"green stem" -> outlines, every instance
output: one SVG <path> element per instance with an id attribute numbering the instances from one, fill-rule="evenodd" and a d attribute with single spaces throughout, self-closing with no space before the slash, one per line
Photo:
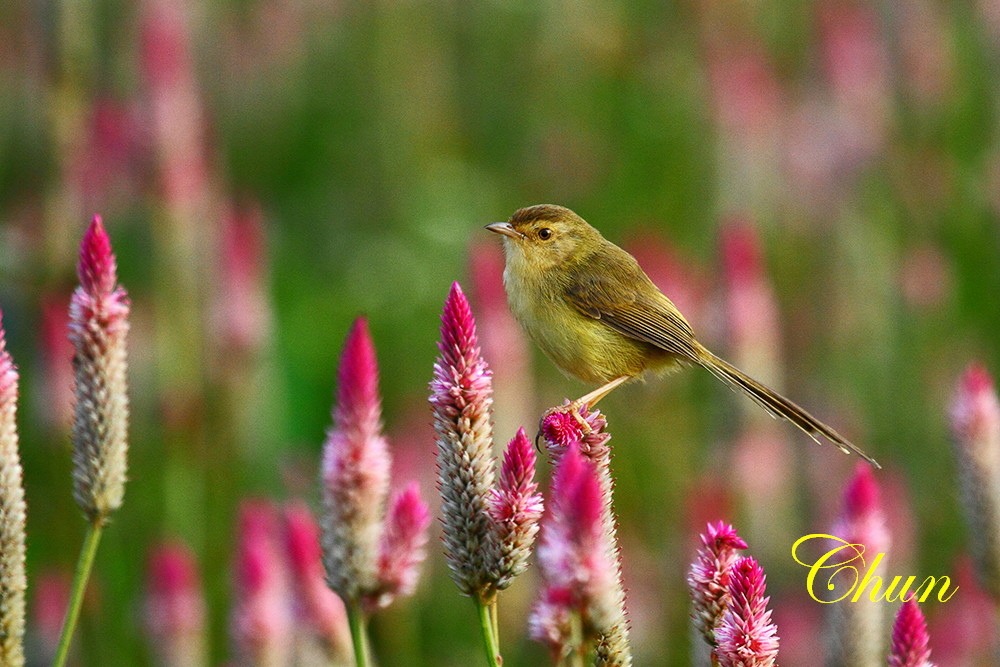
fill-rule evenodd
<path id="1" fill-rule="evenodd" d="M 498 596 L 495 596 L 489 605 L 491 621 L 495 645 L 497 654 L 500 654 L 499 640 L 500 638 L 498 611 Z"/>
<path id="2" fill-rule="evenodd" d="M 360 602 L 355 600 L 350 603 L 347 608 L 349 624 L 355 658 L 355 664 L 359 667 L 367 667 L 369 661 L 367 635 L 367 619 L 361 608 Z"/>
<path id="3" fill-rule="evenodd" d="M 586 663 L 586 658 L 587 648 L 585 644 L 583 632 L 582 619 L 579 612 L 572 612 L 570 619 L 571 629 L 570 634 L 571 652 L 568 658 L 568 664 L 572 667 L 583 667 Z"/>
<path id="4" fill-rule="evenodd" d="M 483 641 L 484 650 L 486 654 L 488 665 L 491 667 L 499 667 L 501 663 L 499 653 L 498 644 L 492 621 L 489 603 L 485 603 L 481 600 L 477 599 L 475 601 L 477 608 Z"/>
<path id="5" fill-rule="evenodd" d="M 69 604 L 64 621 L 53 667 L 62 667 L 67 659 L 74 630 L 78 620 L 86 587 L 102 532 L 103 520 L 99 519 L 89 522 L 87 531 L 81 549 L 72 585 Z"/>

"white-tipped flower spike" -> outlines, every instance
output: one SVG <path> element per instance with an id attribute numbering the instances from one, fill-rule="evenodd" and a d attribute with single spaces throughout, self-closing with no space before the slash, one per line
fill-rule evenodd
<path id="1" fill-rule="evenodd" d="M 235 567 L 235 600 L 231 617 L 231 634 L 237 664 L 274 666 L 290 664 L 294 626 L 287 566 L 277 540 L 280 534 L 275 508 L 266 501 L 244 501 L 240 510 L 239 541 Z"/>
<path id="2" fill-rule="evenodd" d="M 481 602 L 489 602 L 496 593 L 494 530 L 489 512 L 491 491 L 494 485 L 494 464 L 492 456 L 492 428 L 490 422 L 492 400 L 491 371 L 481 355 L 473 316 L 467 300 L 459 285 L 454 283 L 444 305 L 439 346 L 440 355 L 435 363 L 430 397 L 437 436 L 437 457 L 439 488 L 441 493 L 445 552 L 452 579 L 462 593 L 479 598 Z"/>
<path id="3" fill-rule="evenodd" d="M 24 664 L 23 639 L 25 627 L 25 593 L 27 586 L 25 567 L 25 523 L 26 509 L 15 419 L 18 390 L 18 373 L 6 348 L 4 329 L 0 322 L 0 664 L 15 666 Z"/>
<path id="4" fill-rule="evenodd" d="M 507 447 L 502 464 L 498 487 L 492 490 L 489 509 L 496 529 L 496 547 L 498 551 L 496 558 L 497 588 L 502 590 L 508 586 L 512 580 L 526 569 L 543 509 L 542 497 L 537 492 L 537 485 L 534 481 L 535 467 L 535 451 L 524 429 L 520 428 Z"/>
<path id="5" fill-rule="evenodd" d="M 126 337 L 128 330 L 129 302 L 125 290 L 117 284 L 116 266 L 109 239 L 99 216 L 95 216 L 83 239 L 78 267 L 79 284 L 72 297 L 70 307 L 69 336 L 74 346 L 75 396 L 74 418 L 72 426 L 74 498 L 91 522 L 102 523 L 122 502 L 126 477 L 127 435 L 129 412 L 127 389 Z"/>
<path id="6" fill-rule="evenodd" d="M 420 566 L 425 557 L 425 548 L 428 537 L 427 531 L 431 519 L 428 507 L 421 498 L 418 483 L 412 482 L 392 499 L 387 514 L 379 548 L 378 569 L 379 589 L 366 597 L 365 607 L 372 610 L 386 607 L 398 597 L 404 597 L 412 594 L 416 587 Z"/>
<path id="7" fill-rule="evenodd" d="M 777 664 L 778 646 L 777 628 L 771 620 L 771 611 L 766 608 L 770 598 L 765 597 L 765 576 L 763 570 L 753 557 L 742 557 L 735 562 L 730 571 L 729 592 L 726 611 L 716 632 L 717 646 L 714 653 L 720 667 L 773 667 Z M 866 663 L 844 663 L 852 665 L 870 664 Z"/>
<path id="8" fill-rule="evenodd" d="M 384 510 L 388 493 L 390 460 L 381 424 L 381 406 L 378 391 L 378 372 L 373 344 L 365 320 L 360 317 L 354 324 L 346 340 L 339 367 L 337 403 L 333 416 L 334 424 L 324 446 L 322 472 L 323 511 L 321 517 L 323 560 L 328 585 L 346 601 L 358 601 L 366 594 L 377 589 L 377 562 Z"/>
<path id="9" fill-rule="evenodd" d="M 974 364 L 967 369 L 954 396 L 951 408 L 951 424 L 954 437 L 962 504 L 969 530 L 970 549 L 981 584 L 996 599 L 1000 599 L 1000 406 L 993 380 L 984 367 Z"/>
<path id="10" fill-rule="evenodd" d="M 739 557 L 739 550 L 746 549 L 747 545 L 731 525 L 721 521 L 708 524 L 706 532 L 700 535 L 703 546 L 698 549 L 696 560 L 692 563 L 687 579 L 692 600 L 692 611 L 691 616 L 694 626 L 711 646 L 715 646 L 715 632 L 727 607 L 729 596 L 729 584 L 732 566 Z"/>
<path id="11" fill-rule="evenodd" d="M 149 559 L 145 608 L 146 623 L 152 649 L 159 664 L 172 667 L 192 667 L 205 664 L 207 659 L 205 623 L 206 607 L 199 580 L 195 558 L 185 545 L 179 542 L 157 544 Z"/>

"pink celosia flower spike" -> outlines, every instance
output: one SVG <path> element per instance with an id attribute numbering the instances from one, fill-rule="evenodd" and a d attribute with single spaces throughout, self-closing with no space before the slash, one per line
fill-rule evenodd
<path id="1" fill-rule="evenodd" d="M 586 651 L 585 647 L 571 645 L 574 639 L 570 628 L 578 622 L 583 634 L 582 639 L 596 648 L 598 664 L 629 665 L 632 661 L 626 642 L 609 645 L 609 638 L 614 636 L 622 614 L 616 551 L 605 524 L 605 501 L 598 472 L 594 465 L 580 454 L 576 445 L 571 444 L 558 462 L 552 485 L 551 499 L 538 550 L 539 566 L 543 582 L 542 594 L 530 617 L 531 637 L 548 645 L 555 656 L 564 656 L 575 651 Z"/>
<path id="2" fill-rule="evenodd" d="M 149 560 L 145 608 L 146 624 L 152 647 L 161 665 L 200 665 L 206 663 L 205 624 L 206 610 L 193 554 L 181 542 L 158 545 L 153 551 Z"/>
<path id="3" fill-rule="evenodd" d="M 874 560 L 889 549 L 890 539 L 880 493 L 872 468 L 864 463 L 857 463 L 854 475 L 844 491 L 842 512 L 831 530 L 832 534 L 864 550 L 861 558 L 850 565 L 882 577 L 886 577 L 886 563 L 884 559 L 873 568 Z M 870 594 L 865 594 L 856 602 L 829 605 L 829 619 L 827 631 L 828 652 L 834 664 L 876 664 L 884 655 L 884 614 L 883 603 L 872 600 Z M 838 552 L 841 561 L 849 560 L 857 555 L 855 549 L 845 549 Z"/>
<path id="4" fill-rule="evenodd" d="M 377 587 L 378 545 L 388 488 L 390 461 L 386 441 L 381 432 L 381 407 L 378 392 L 378 374 L 374 348 L 365 319 L 358 318 L 349 332 L 341 358 L 338 376 L 337 404 L 333 414 L 334 424 L 324 446 L 322 470 L 323 513 L 321 519 L 324 563 L 328 585 L 346 601 L 359 601 L 363 595 Z"/>
<path id="5" fill-rule="evenodd" d="M 73 427 L 74 499 L 92 522 L 101 524 L 122 502 L 126 473 L 128 406 L 126 375 L 126 336 L 128 329 L 129 302 L 124 289 L 117 286 L 116 266 L 109 239 L 99 216 L 95 216 L 83 239 L 78 267 L 80 285 L 73 294 L 70 306 L 69 338 L 74 345 L 75 401 Z"/>
<path id="6" fill-rule="evenodd" d="M 720 521 L 708 524 L 706 532 L 700 535 L 703 546 L 698 549 L 695 560 L 692 564 L 687 579 L 692 601 L 692 609 L 691 616 L 694 626 L 711 646 L 715 645 L 715 632 L 728 605 L 730 574 L 732 565 L 739 557 L 738 551 L 747 548 L 746 542 L 739 537 L 732 525 Z"/>
<path id="7" fill-rule="evenodd" d="M 291 656 L 293 627 L 288 575 L 285 563 L 276 541 L 279 527 L 274 509 L 270 504 L 260 501 L 243 502 L 240 514 L 239 543 L 235 567 L 236 587 L 235 602 L 231 620 L 231 632 L 238 664 L 271 665 L 288 664 Z"/>
<path id="8" fill-rule="evenodd" d="M 613 481 L 610 465 L 611 461 L 610 434 L 606 432 L 607 421 L 598 410 L 591 411 L 585 408 L 578 411 L 583 423 L 574 415 L 566 410 L 567 401 L 562 407 L 550 409 L 543 418 L 540 429 L 551 457 L 558 464 L 567 451 L 573 449 L 595 466 L 602 500 L 602 524 L 605 538 L 601 541 L 606 551 L 603 558 L 614 564 L 614 594 L 616 599 L 614 618 L 605 629 L 605 633 L 597 643 L 597 664 L 630 664 L 629 628 L 625 608 L 625 594 L 622 582 L 620 557 L 618 548 L 616 520 L 613 510 Z"/>
<path id="9" fill-rule="evenodd" d="M 717 646 L 714 653 L 720 667 L 773 667 L 776 663 L 779 639 L 776 626 L 771 620 L 771 611 L 766 608 L 770 598 L 765 597 L 765 573 L 753 557 L 742 557 L 733 564 L 731 570 L 727 607 L 716 633 Z"/>
<path id="10" fill-rule="evenodd" d="M 974 363 L 965 372 L 953 399 L 951 409 L 951 423 L 957 461 L 962 505 L 969 530 L 970 549 L 981 584 L 996 599 L 1000 599 L 1000 406 L 993 380 L 983 366 Z"/>
<path id="11" fill-rule="evenodd" d="M 25 563 L 25 532 L 26 508 L 15 418 L 18 393 L 18 373 L 6 348 L 5 332 L 0 321 L 0 665 L 19 665 L 24 663 L 23 640 L 25 625 L 25 594 L 27 586 Z"/>
<path id="12" fill-rule="evenodd" d="M 499 486 L 492 490 L 490 500 L 490 513 L 497 529 L 497 547 L 499 551 L 497 558 L 499 578 L 496 584 L 499 589 L 506 588 L 512 580 L 526 569 L 543 509 L 542 497 L 537 492 L 537 485 L 534 481 L 535 467 L 535 451 L 524 429 L 520 428 L 507 447 L 501 468 Z"/>
<path id="13" fill-rule="evenodd" d="M 492 428 L 490 422 L 492 399 L 491 372 L 480 352 L 474 319 L 468 302 L 458 283 L 454 283 L 445 303 L 441 319 L 440 355 L 435 363 L 430 397 L 437 436 L 437 458 L 439 486 L 442 502 L 445 553 L 453 581 L 464 594 L 477 597 L 482 602 L 490 602 L 495 592 L 494 554 L 492 521 L 489 512 L 489 497 L 494 484 L 494 464 L 492 456 Z"/>
<path id="14" fill-rule="evenodd" d="M 350 663 L 353 657 L 345 607 L 342 599 L 326 585 L 321 557 L 320 530 L 318 525 L 304 502 L 298 501 L 287 505 L 284 510 L 284 544 L 292 579 L 294 613 L 297 619 L 299 642 L 304 638 L 314 639 L 319 643 L 327 661 L 337 665 Z"/>
<path id="15" fill-rule="evenodd" d="M 378 566 L 378 575 L 379 586 L 376 592 L 368 595 L 365 600 L 365 606 L 372 610 L 386 607 L 396 598 L 412 594 L 416 586 L 420 565 L 425 557 L 425 547 L 428 536 L 427 532 L 430 522 L 430 513 L 426 503 L 422 500 L 418 484 L 414 481 L 393 498 L 386 516 L 384 529 L 379 549 Z"/>
<path id="16" fill-rule="evenodd" d="M 888 667 L 935 667 L 930 660 L 929 638 L 926 621 L 916 601 L 912 598 L 902 604 L 898 612 L 893 626 L 890 652 L 888 660 Z"/>

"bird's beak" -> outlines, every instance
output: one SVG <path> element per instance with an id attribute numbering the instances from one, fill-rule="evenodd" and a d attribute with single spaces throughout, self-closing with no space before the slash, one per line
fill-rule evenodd
<path id="1" fill-rule="evenodd" d="M 485 226 L 485 229 L 515 239 L 521 239 L 525 238 L 524 234 L 518 232 L 509 222 L 497 222 Z"/>

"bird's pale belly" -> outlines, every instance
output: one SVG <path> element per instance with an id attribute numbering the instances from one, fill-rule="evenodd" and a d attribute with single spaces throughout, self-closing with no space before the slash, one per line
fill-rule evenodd
<path id="1" fill-rule="evenodd" d="M 638 376 L 647 370 L 655 369 L 660 370 L 675 365 L 674 356 L 652 345 L 626 337 L 599 320 L 588 317 L 558 297 L 538 298 L 531 300 L 509 296 L 511 310 L 529 336 L 563 373 L 589 384 L 601 384 L 622 376 Z M 526 292 L 515 290 L 515 295 Z"/>

